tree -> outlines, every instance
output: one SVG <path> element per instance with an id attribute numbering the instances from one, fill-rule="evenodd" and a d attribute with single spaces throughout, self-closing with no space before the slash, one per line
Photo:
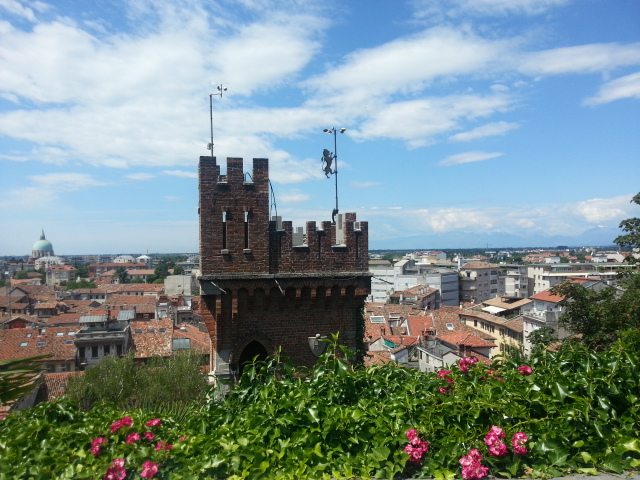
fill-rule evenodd
<path id="1" fill-rule="evenodd" d="M 114 274 L 115 277 L 118 278 L 119 283 L 124 284 L 124 283 L 128 283 L 128 279 L 127 270 L 124 266 L 120 266 L 115 269 Z"/>
<path id="2" fill-rule="evenodd" d="M 611 345 L 624 331 L 631 330 L 640 331 L 640 272 L 631 270 L 619 274 L 619 279 L 616 287 L 608 287 L 599 291 L 592 290 L 574 282 L 566 282 L 553 288 L 551 292 L 565 297 L 560 303 L 565 309 L 559 321 L 571 331 L 582 335 L 582 339 L 585 344 L 596 349 L 602 349 Z M 640 248 L 640 218 L 632 218 L 621 221 L 620 227 L 625 233 L 614 240 L 619 246 L 627 248 Z M 640 205 L 640 193 L 633 197 L 632 202 Z M 637 263 L 637 259 L 630 256 L 626 259 L 633 264 Z"/>
<path id="3" fill-rule="evenodd" d="M 178 265 L 179 266 L 175 266 L 174 269 L 173 275 L 182 275 L 184 274 L 184 270 L 183 267 Z"/>
<path id="4" fill-rule="evenodd" d="M 105 400 L 111 402 L 121 408 L 166 405 L 202 400 L 208 388 L 205 376 L 201 369 L 203 358 L 190 349 L 178 351 L 168 358 L 152 358 L 147 364 L 135 365 L 133 352 L 124 357 L 106 356 L 99 364 L 87 369 L 83 376 L 74 376 L 69 382 L 66 393 L 69 398 L 86 408 L 90 408 L 96 401 Z"/>
<path id="5" fill-rule="evenodd" d="M 532 331 L 526 338 L 531 342 L 532 346 L 532 354 L 540 350 L 546 349 L 550 345 L 558 340 L 555 330 L 551 327 L 546 326 Z"/>
<path id="6" fill-rule="evenodd" d="M 28 272 L 25 270 L 15 271 L 14 278 L 17 279 L 27 279 L 28 277 Z"/>

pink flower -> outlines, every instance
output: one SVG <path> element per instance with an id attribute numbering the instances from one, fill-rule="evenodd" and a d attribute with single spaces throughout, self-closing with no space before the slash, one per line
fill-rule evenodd
<path id="1" fill-rule="evenodd" d="M 133 421 L 131 417 L 125 417 L 120 420 L 113 423 L 112 422 L 111 429 L 111 433 L 113 433 L 117 432 L 120 428 L 125 427 L 130 427 L 133 425 Z"/>
<path id="2" fill-rule="evenodd" d="M 416 445 L 418 444 L 420 440 L 418 436 L 418 432 L 414 429 L 410 429 L 405 432 L 406 435 L 411 444 Z"/>
<path id="3" fill-rule="evenodd" d="M 470 367 L 474 364 L 478 362 L 478 359 L 475 357 L 465 357 L 460 360 L 459 365 L 460 370 L 464 373 L 466 373 Z"/>
<path id="4" fill-rule="evenodd" d="M 405 446 L 404 450 L 409 456 L 409 462 L 414 463 L 420 463 L 421 460 L 424 453 L 427 453 L 430 445 L 427 441 L 423 441 L 419 438 L 418 433 L 415 429 L 411 429 L 405 432 L 408 439 L 409 439 L 410 443 Z"/>
<path id="5" fill-rule="evenodd" d="M 113 460 L 112 466 L 108 467 L 106 472 L 102 479 L 106 480 L 124 480 L 126 476 L 126 471 L 124 468 L 125 460 L 123 459 L 117 458 Z"/>
<path id="6" fill-rule="evenodd" d="M 140 436 L 138 433 L 134 432 L 135 433 L 130 433 L 127 438 L 125 443 L 130 444 L 135 443 L 135 442 L 140 440 Z"/>
<path id="7" fill-rule="evenodd" d="M 524 376 L 528 376 L 532 374 L 532 368 L 528 366 L 521 366 L 516 370 L 518 370 L 520 374 Z"/>
<path id="8" fill-rule="evenodd" d="M 179 439 L 180 442 L 186 440 L 187 438 L 187 436 L 181 436 Z"/>
<path id="9" fill-rule="evenodd" d="M 500 441 L 497 443 L 489 447 L 489 453 L 494 456 L 498 456 L 498 457 L 506 455 L 508 451 L 506 445 Z"/>
<path id="10" fill-rule="evenodd" d="M 486 476 L 488 472 L 488 467 L 483 466 L 479 463 L 475 463 L 470 466 L 462 468 L 462 474 L 463 478 L 468 480 L 471 479 L 480 479 Z"/>
<path id="11" fill-rule="evenodd" d="M 100 453 L 100 445 L 106 442 L 107 442 L 107 438 L 100 437 L 93 440 L 92 443 L 90 451 L 94 456 L 98 456 Z"/>
<path id="12" fill-rule="evenodd" d="M 144 462 L 143 466 L 143 470 L 140 475 L 144 478 L 151 479 L 153 478 L 158 471 L 158 464 L 150 461 L 151 460 L 148 460 Z"/>
<path id="13" fill-rule="evenodd" d="M 441 394 L 449 394 L 453 388 L 452 386 L 447 386 L 449 387 L 439 387 L 439 389 L 438 389 Z"/>
<path id="14" fill-rule="evenodd" d="M 153 420 L 149 420 L 146 424 L 147 427 L 160 426 L 161 424 L 161 420 L 159 419 L 151 419 Z"/>
<path id="15" fill-rule="evenodd" d="M 459 459 L 459 462 L 462 466 L 462 475 L 464 479 L 482 479 L 488 472 L 488 468 L 481 465 L 482 456 L 476 448 L 469 451 L 468 455 Z"/>
<path id="16" fill-rule="evenodd" d="M 172 449 L 172 445 L 165 442 L 158 442 L 156 445 L 155 449 L 156 451 L 163 450 L 170 450 Z"/>
<path id="17" fill-rule="evenodd" d="M 146 431 L 148 432 L 144 432 L 144 436 L 145 436 L 147 440 L 151 441 L 155 438 L 154 433 Z"/>
<path id="18" fill-rule="evenodd" d="M 521 455 L 527 453 L 527 449 L 524 445 L 527 440 L 528 442 L 528 436 L 523 432 L 519 432 L 514 434 L 511 442 L 516 455 Z"/>
<path id="19" fill-rule="evenodd" d="M 488 433 L 488 435 L 495 435 L 501 438 L 504 438 L 505 436 L 504 432 L 501 428 L 494 425 L 495 426 L 492 426 Z"/>

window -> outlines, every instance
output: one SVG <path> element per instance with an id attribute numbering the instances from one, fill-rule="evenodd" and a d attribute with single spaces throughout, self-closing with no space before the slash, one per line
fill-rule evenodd
<path id="1" fill-rule="evenodd" d="M 28 342 L 22 342 L 21 344 L 20 342 L 20 347 L 24 347 L 28 346 Z"/>
<path id="2" fill-rule="evenodd" d="M 163 333 L 166 332 L 166 328 L 159 328 L 159 332 Z"/>
<path id="3" fill-rule="evenodd" d="M 38 347 L 42 347 L 46 344 L 45 343 L 44 341 L 41 341 L 37 342 L 36 346 Z"/>
<path id="4" fill-rule="evenodd" d="M 135 333 L 140 334 L 142 333 L 142 329 L 137 328 L 136 330 L 135 328 Z"/>
<path id="5" fill-rule="evenodd" d="M 97 358 L 98 356 L 98 346 L 92 346 L 91 349 L 92 356 L 93 358 Z"/>
<path id="6" fill-rule="evenodd" d="M 445 324 L 447 329 L 450 330 L 454 330 L 454 325 L 451 323 L 447 323 Z"/>
<path id="7" fill-rule="evenodd" d="M 27 333 L 26 336 L 26 338 L 31 338 L 32 336 L 32 334 L 31 333 Z"/>
<path id="8" fill-rule="evenodd" d="M 66 340 L 65 343 L 66 344 L 68 345 L 73 344 L 73 340 Z"/>
<path id="9" fill-rule="evenodd" d="M 110 345 L 107 345 L 103 346 L 103 351 L 104 355 L 109 355 L 111 351 L 111 347 Z"/>
<path id="10" fill-rule="evenodd" d="M 64 332 L 58 332 L 57 331 L 56 336 L 64 336 Z"/>
<path id="11" fill-rule="evenodd" d="M 172 344 L 173 350 L 184 349 L 190 348 L 190 339 L 188 338 L 177 338 L 173 339 Z"/>
<path id="12" fill-rule="evenodd" d="M 67 335 L 70 336 L 75 336 L 76 332 L 68 332 Z"/>
<path id="13" fill-rule="evenodd" d="M 79 357 L 85 358 L 85 347 L 79 347 L 78 352 Z"/>
<path id="14" fill-rule="evenodd" d="M 155 329 L 153 328 L 148 328 L 147 332 L 150 333 L 155 333 Z"/>

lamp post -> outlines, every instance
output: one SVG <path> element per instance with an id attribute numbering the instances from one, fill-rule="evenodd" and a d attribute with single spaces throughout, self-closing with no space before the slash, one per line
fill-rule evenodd
<path id="1" fill-rule="evenodd" d="M 211 155 L 213 158 L 213 148 L 214 144 L 213 139 L 213 114 L 212 116 L 213 109 L 212 105 L 213 105 L 212 99 L 214 95 L 222 98 L 224 92 L 228 89 L 221 84 L 216 86 L 217 93 L 213 93 L 209 95 L 210 99 L 210 116 L 211 140 L 209 144 L 207 145 L 207 149 L 211 151 Z"/>
<path id="2" fill-rule="evenodd" d="M 329 129 L 323 129 L 324 133 L 332 134 L 334 137 L 334 152 L 333 154 L 327 150 L 324 150 L 322 159 L 325 166 L 323 170 L 326 176 L 335 175 L 335 202 L 336 200 L 335 208 L 332 212 L 332 223 L 335 224 L 335 216 L 339 213 L 338 202 L 338 175 L 337 161 L 338 157 L 337 152 L 337 132 L 344 133 L 347 128 L 336 129 L 336 126 Z M 332 162 L 334 166 L 332 170 L 331 166 Z"/>

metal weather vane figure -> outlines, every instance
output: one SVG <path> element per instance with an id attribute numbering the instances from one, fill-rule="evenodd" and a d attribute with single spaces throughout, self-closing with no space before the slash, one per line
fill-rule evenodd
<path id="1" fill-rule="evenodd" d="M 330 175 L 338 172 L 334 172 L 331 167 L 334 159 L 335 159 L 335 155 L 327 149 L 324 149 L 322 159 L 321 158 L 322 164 L 322 169 L 328 179 Z"/>

